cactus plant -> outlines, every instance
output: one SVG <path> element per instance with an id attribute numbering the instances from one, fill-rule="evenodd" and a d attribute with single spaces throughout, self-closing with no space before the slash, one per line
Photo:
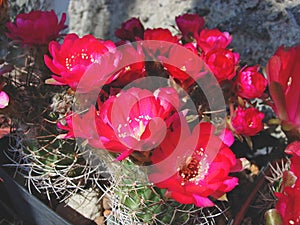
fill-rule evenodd
<path id="1" fill-rule="evenodd" d="M 100 186 L 107 198 L 110 199 L 110 204 L 112 209 L 110 214 L 107 218 L 108 224 L 120 224 L 124 225 L 131 224 L 155 224 L 159 225 L 174 224 L 216 224 L 216 218 L 227 220 L 225 213 L 226 208 L 223 204 L 221 207 L 217 206 L 209 208 L 199 208 L 192 204 L 181 204 L 165 196 L 166 190 L 164 189 L 159 189 L 149 182 L 147 176 L 147 171 L 139 166 L 133 163 L 130 159 L 126 159 L 121 162 L 112 161 L 114 156 L 102 153 L 101 157 L 111 177 L 108 176 L 109 186 Z"/>
<path id="2" fill-rule="evenodd" d="M 29 189 L 31 192 L 33 186 L 38 192 L 46 193 L 49 199 L 53 194 L 55 198 L 62 200 L 78 190 L 83 188 L 91 178 L 91 174 L 98 170 L 95 166 L 91 166 L 87 163 L 89 159 L 85 156 L 85 152 L 80 151 L 75 142 L 71 140 L 66 140 L 58 138 L 58 131 L 49 131 L 49 126 L 55 128 L 55 123 L 53 124 L 48 124 L 48 128 L 47 132 L 42 132 L 39 128 L 40 135 L 35 137 L 28 137 L 22 132 L 15 132 L 10 134 L 11 138 L 15 140 L 15 144 L 11 146 L 6 155 L 14 162 L 11 166 L 15 166 L 22 175 L 26 178 Z"/>
<path id="3" fill-rule="evenodd" d="M 9 70 L 5 71 L 0 75 L 0 83 L 3 82 L 3 88 L 11 98 L 8 106 L 0 112 L 11 120 L 10 147 L 5 153 L 12 163 L 6 164 L 17 168 L 17 172 L 23 175 L 26 179 L 29 190 L 34 190 L 46 194 L 50 200 L 51 196 L 63 200 L 79 189 L 85 186 L 91 178 L 91 174 L 97 171 L 97 166 L 90 166 L 88 163 L 89 157 L 85 157 L 85 152 L 80 152 L 74 140 L 64 140 L 59 137 L 60 132 L 56 126 L 57 120 L 64 118 L 71 108 L 73 97 L 73 93 L 68 91 L 65 87 L 56 87 L 45 84 L 45 79 L 50 77 L 50 72 L 46 67 L 43 60 L 44 56 L 47 52 L 48 45 L 29 46 L 21 44 L 14 40 L 10 42 L 4 34 L 0 34 L 1 44 L 0 64 L 1 68 L 9 68 Z"/>

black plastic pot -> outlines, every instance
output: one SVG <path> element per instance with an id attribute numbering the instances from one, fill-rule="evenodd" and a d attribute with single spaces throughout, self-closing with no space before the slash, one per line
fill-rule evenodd
<path id="1" fill-rule="evenodd" d="M 72 225 L 57 214 L 34 196 L 30 194 L 22 187 L 18 184 L 0 167 L 0 177 L 4 181 L 0 181 L 0 224 L 28 225 Z"/>

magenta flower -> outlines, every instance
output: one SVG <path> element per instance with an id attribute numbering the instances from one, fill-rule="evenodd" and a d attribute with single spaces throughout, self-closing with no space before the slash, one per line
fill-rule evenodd
<path id="1" fill-rule="evenodd" d="M 290 171 L 285 171 L 282 180 L 281 187 L 284 187 L 280 192 L 276 192 L 275 195 L 278 200 L 275 207 L 278 211 L 283 219 L 284 225 L 300 224 L 300 179 L 300 141 L 295 141 L 290 143 L 285 150 L 286 154 L 291 154 L 291 160 Z"/>
<path id="2" fill-rule="evenodd" d="M 275 195 L 276 196 L 278 200 L 275 207 L 280 214 L 283 220 L 284 225 L 293 225 L 300 224 L 300 203 L 299 205 L 300 199 L 300 182 L 296 182 L 295 186 L 293 187 L 285 187 L 283 191 L 283 193 L 276 192 Z"/>
<path id="3" fill-rule="evenodd" d="M 287 146 L 285 150 L 285 153 L 292 155 L 291 159 L 289 160 L 291 161 L 290 170 L 296 177 L 300 178 L 300 146 L 300 141 L 294 141 Z M 299 183 L 300 181 L 300 179 L 299 178 Z"/>
<path id="4" fill-rule="evenodd" d="M 232 36 L 227 32 L 222 32 L 218 29 L 205 29 L 201 31 L 199 36 L 197 39 L 197 43 L 200 48 L 205 52 L 207 52 L 213 49 L 221 48 L 225 49 L 231 42 L 232 40 Z"/>
<path id="5" fill-rule="evenodd" d="M 189 43 L 182 46 L 186 49 L 187 49 L 185 52 L 184 48 L 180 47 L 176 45 L 170 49 L 169 53 L 167 57 L 160 56 L 159 58 L 162 62 L 165 69 L 170 75 L 170 76 L 183 83 L 187 81 L 188 80 L 192 80 L 192 81 L 188 83 L 192 83 L 200 77 L 201 77 L 201 75 L 200 71 L 204 70 L 205 66 L 204 62 L 202 61 L 198 55 L 198 53 L 196 47 L 192 44 L 194 43 Z M 182 57 L 177 57 L 180 55 Z"/>
<path id="6" fill-rule="evenodd" d="M 208 52 L 204 57 L 205 62 L 217 79 L 219 81 L 227 80 L 231 80 L 236 74 L 236 71 L 238 66 L 239 58 L 239 54 L 226 49 L 220 48 L 216 49 L 214 49 Z"/>
<path id="7" fill-rule="evenodd" d="M 205 23 L 204 19 L 198 15 L 196 14 L 183 14 L 185 15 L 177 16 L 175 19 L 177 25 L 179 29 L 182 33 L 184 40 L 189 41 L 191 41 L 198 36 L 203 27 Z"/>
<path id="8" fill-rule="evenodd" d="M 168 42 L 177 43 L 178 41 L 178 37 L 171 35 L 173 34 L 169 31 L 171 30 L 161 28 L 157 28 L 155 29 L 146 29 L 144 35 L 144 40 L 151 40 L 164 41 Z"/>
<path id="9" fill-rule="evenodd" d="M 94 106 L 92 106 L 85 114 L 81 115 L 77 114 L 78 113 L 71 112 L 63 119 L 65 120 L 59 120 L 57 123 L 57 127 L 62 130 L 67 131 L 69 131 L 65 134 L 59 136 L 62 138 L 83 138 L 89 140 L 98 139 L 98 135 L 96 129 L 95 122 L 96 114 L 96 110 Z"/>
<path id="10" fill-rule="evenodd" d="M 135 81 L 135 80 L 143 77 L 146 76 L 145 62 L 145 58 L 144 53 L 142 48 L 137 42 L 136 46 L 134 46 L 130 43 L 126 43 L 126 44 L 119 46 L 118 49 L 121 55 L 119 65 L 122 65 L 122 68 L 117 72 L 118 76 L 116 80 L 111 83 L 112 86 L 117 87 L 115 86 L 122 87 L 123 87 L 130 83 Z"/>
<path id="11" fill-rule="evenodd" d="M 173 88 L 162 88 L 157 90 L 153 93 L 149 91 L 136 88 L 131 88 L 126 91 L 121 92 L 116 96 L 111 97 L 103 103 L 96 119 L 97 129 L 100 136 L 100 141 L 108 151 L 123 153 L 117 159 L 122 159 L 126 157 L 134 151 L 147 151 L 151 150 L 165 138 L 166 129 L 168 128 L 168 122 L 179 106 L 179 98 L 176 92 Z"/>
<path id="12" fill-rule="evenodd" d="M 206 207 L 215 205 L 209 198 L 210 197 L 217 199 L 234 188 L 238 183 L 238 179 L 234 177 L 229 176 L 229 173 L 235 171 L 238 163 L 235 156 L 229 148 L 219 137 L 214 134 L 214 127 L 209 123 L 204 122 L 197 125 L 194 129 L 192 134 L 181 126 L 185 125 L 173 126 L 173 132 L 168 133 L 168 138 L 165 142 L 161 144 L 159 148 L 155 149 L 151 158 L 154 163 L 159 163 L 162 159 L 171 155 L 176 147 L 178 152 L 171 158 L 172 163 L 165 164 L 165 166 L 157 166 L 149 176 L 150 181 L 154 182 L 157 187 L 167 189 L 166 195 L 183 204 L 194 204 L 199 207 Z M 183 140 L 178 142 L 178 137 L 180 132 L 184 132 L 186 135 Z M 188 150 L 192 150 L 192 154 L 188 155 Z M 167 179 L 160 179 L 160 177 L 165 178 Z M 169 168 L 173 166 L 173 170 Z M 223 138 L 229 134 L 227 133 Z"/>
<path id="13" fill-rule="evenodd" d="M 249 136 L 253 136 L 255 135 L 263 129 L 263 125 L 262 121 L 264 117 L 264 113 L 259 112 L 257 108 L 250 108 L 244 109 L 240 107 L 238 107 L 235 112 L 235 114 L 232 119 L 231 123 L 236 133 L 239 134 Z"/>
<path id="14" fill-rule="evenodd" d="M 144 40 L 152 40 L 157 42 L 152 42 L 149 44 L 144 44 L 145 47 L 150 51 L 152 55 L 156 56 L 160 55 L 164 55 L 168 52 L 169 48 L 170 45 L 167 45 L 163 43 L 165 42 L 178 43 L 179 38 L 177 36 L 173 36 L 170 30 L 161 28 L 158 28 L 154 29 L 146 29 L 144 33 Z"/>
<path id="15" fill-rule="evenodd" d="M 121 28 L 120 28 L 115 31 L 115 35 L 121 39 L 121 40 L 125 40 L 134 41 L 143 39 L 144 35 L 144 28 L 142 24 L 138 18 L 132 18 L 122 23 Z"/>
<path id="16" fill-rule="evenodd" d="M 259 66 L 252 66 L 250 67 L 245 67 L 239 71 L 236 82 L 238 87 L 238 95 L 244 98 L 248 99 L 260 97 L 263 93 L 264 92 L 267 85 L 267 81 L 262 74 L 258 72 L 259 70 Z"/>
<path id="17" fill-rule="evenodd" d="M 93 105 L 86 114 L 80 115 L 73 113 L 69 115 L 63 120 L 57 123 L 57 127 L 68 132 L 59 136 L 62 138 L 81 138 L 86 139 L 91 146 L 103 149 L 113 152 L 122 154 L 116 160 L 121 160 L 125 158 L 134 151 L 150 151 L 165 138 L 166 130 L 170 125 L 179 106 L 179 98 L 174 88 L 164 88 L 158 89 L 153 93 L 149 91 L 136 88 L 132 88 L 125 91 L 121 92 L 116 96 L 112 96 L 102 103 L 98 112 Z"/>
<path id="18" fill-rule="evenodd" d="M 76 34 L 67 34 L 62 44 L 55 41 L 49 42 L 49 51 L 52 57 L 52 59 L 47 55 L 44 56 L 44 60 L 49 69 L 55 74 L 51 76 L 53 77 L 54 81 L 47 82 L 49 83 L 57 85 L 68 85 L 75 91 L 80 81 L 81 82 L 81 92 L 88 92 L 92 87 L 96 88 L 99 86 L 109 82 L 116 78 L 112 76 L 108 77 L 110 71 L 113 71 L 116 65 L 118 57 L 115 53 L 116 51 L 116 45 L 111 41 L 100 40 L 91 35 L 86 35 L 80 39 Z M 100 66 L 95 66 L 87 73 L 88 70 L 92 64 L 96 64 Z M 80 80 L 85 74 L 84 80 Z"/>
<path id="19" fill-rule="evenodd" d="M 300 45 L 287 49 L 281 46 L 270 59 L 266 67 L 266 71 L 268 76 L 270 93 L 273 100 L 276 108 L 275 110 L 278 116 L 281 120 L 299 128 L 300 126 L 300 94 L 299 89 L 300 81 L 299 77 L 300 73 Z"/>
<path id="20" fill-rule="evenodd" d="M 52 9 L 51 11 L 32 11 L 28 13 L 18 14 L 16 18 L 15 23 L 9 22 L 7 24 L 7 28 L 9 32 L 5 35 L 10 38 L 14 40 L 18 41 L 25 45 L 44 45 L 48 44 L 51 40 L 55 40 L 59 36 L 59 32 L 67 27 L 64 23 L 65 23 L 66 19 L 66 15 L 67 14 L 63 13 L 60 21 L 58 23 L 58 17 Z"/>
<path id="21" fill-rule="evenodd" d="M 9 102 L 9 96 L 5 92 L 0 90 L 0 109 L 2 109 L 8 106 Z"/>

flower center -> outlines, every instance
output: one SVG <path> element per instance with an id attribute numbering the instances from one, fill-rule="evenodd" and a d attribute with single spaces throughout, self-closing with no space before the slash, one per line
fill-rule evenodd
<path id="1" fill-rule="evenodd" d="M 140 116 L 133 118 L 128 117 L 127 119 L 127 123 L 123 124 L 119 124 L 117 128 L 118 136 L 118 137 L 123 138 L 130 136 L 136 138 L 134 139 L 140 140 L 141 137 L 145 130 L 147 125 L 151 119 L 152 118 L 148 115 L 140 115 Z"/>
<path id="2" fill-rule="evenodd" d="M 88 54 L 83 48 L 81 52 L 75 52 L 71 55 L 70 56 L 65 58 L 65 62 L 66 68 L 70 71 L 72 71 L 73 67 L 77 65 L 83 65 L 87 66 L 91 64 L 92 63 L 96 63 L 100 62 L 96 59 L 94 59 L 93 55 Z"/>
<path id="3" fill-rule="evenodd" d="M 184 165 L 178 170 L 179 175 L 182 179 L 181 185 L 183 186 L 188 182 L 192 182 L 198 185 L 199 181 L 203 179 L 207 175 L 209 167 L 209 163 L 206 162 L 207 156 L 208 155 L 204 154 L 204 149 L 200 148 L 193 153 L 193 155 L 187 158 Z"/>

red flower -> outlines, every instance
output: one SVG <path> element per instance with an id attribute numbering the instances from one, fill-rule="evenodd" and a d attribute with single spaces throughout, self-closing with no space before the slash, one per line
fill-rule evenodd
<path id="1" fill-rule="evenodd" d="M 172 47 L 169 52 L 168 57 L 164 57 L 162 56 L 158 58 L 161 60 L 164 67 L 172 77 L 182 82 L 187 81 L 185 80 L 192 79 L 194 83 L 194 81 L 201 77 L 202 73 L 200 73 L 205 67 L 205 65 L 203 61 L 198 55 L 197 49 L 195 47 L 192 43 L 184 44 L 182 48 L 179 44 Z"/>
<path id="2" fill-rule="evenodd" d="M 85 75 L 85 80 L 81 81 L 87 84 L 81 86 L 82 89 L 86 88 L 87 90 L 81 90 L 83 91 L 87 91 L 91 88 L 97 88 L 98 83 L 104 85 L 104 82 L 110 82 L 114 77 L 109 78 L 104 75 L 109 75 L 109 71 L 113 71 L 115 65 L 114 63 L 117 58 L 114 54 L 116 50 L 115 44 L 111 41 L 100 40 L 91 35 L 86 35 L 80 39 L 76 34 L 68 34 L 61 45 L 55 41 L 49 42 L 49 51 L 53 58 L 52 59 L 45 54 L 44 59 L 45 63 L 52 72 L 57 75 L 51 75 L 55 81 L 51 84 L 62 85 L 69 85 L 74 90 L 76 89 L 83 75 Z M 90 75 L 85 73 L 91 64 L 96 64 L 101 65 L 95 69 L 91 69 Z M 112 54 L 104 54 L 108 52 Z"/>
<path id="3" fill-rule="evenodd" d="M 66 116 L 64 120 L 61 120 L 57 122 L 57 127 L 62 130 L 67 131 L 69 131 L 65 134 L 59 136 L 62 138 L 83 138 L 89 140 L 89 141 L 93 140 L 97 140 L 100 138 L 99 137 L 97 133 L 95 122 L 96 114 L 96 110 L 93 105 L 88 111 L 88 112 L 82 115 L 80 115 L 76 113 L 71 112 Z"/>
<path id="4" fill-rule="evenodd" d="M 5 93 L 7 92 L 1 91 L 1 88 L 0 90 L 0 109 L 2 109 L 8 106 L 9 102 L 9 96 Z"/>
<path id="5" fill-rule="evenodd" d="M 221 48 L 225 49 L 231 42 L 232 40 L 232 36 L 227 32 L 222 32 L 218 29 L 205 29 L 201 31 L 199 36 L 197 39 L 197 43 L 200 48 L 205 52 L 207 52 L 213 49 Z"/>
<path id="6" fill-rule="evenodd" d="M 300 224 L 300 179 L 300 141 L 295 141 L 288 145 L 284 152 L 292 155 L 291 162 L 290 171 L 286 171 L 283 176 L 281 186 L 285 188 L 280 192 L 276 192 L 275 195 L 278 200 L 276 204 L 276 208 L 279 212 L 283 219 L 285 225 Z M 291 170 L 292 174 L 289 174 Z"/>
<path id="7" fill-rule="evenodd" d="M 145 63 L 145 58 L 143 50 L 140 44 L 137 42 L 135 46 L 131 43 L 127 43 L 118 47 L 118 50 L 120 54 L 120 58 L 119 67 L 122 67 L 120 71 L 117 72 L 118 76 L 116 80 L 111 83 L 111 86 L 115 86 L 113 87 L 119 86 L 123 87 L 128 84 L 135 81 L 135 80 L 143 77 L 146 76 Z"/>
<path id="8" fill-rule="evenodd" d="M 156 56 L 159 55 L 165 55 L 169 49 L 169 45 L 165 45 L 164 42 L 178 43 L 178 37 L 172 35 L 172 34 L 169 29 L 157 28 L 155 29 L 146 29 L 144 33 L 144 40 L 151 40 L 156 41 L 158 42 L 153 42 L 147 43 L 147 42 L 144 44 L 145 46 L 150 52 Z"/>
<path id="9" fill-rule="evenodd" d="M 214 203 L 207 197 L 219 198 L 227 192 L 233 189 L 238 183 L 238 179 L 234 177 L 230 177 L 229 173 L 233 171 L 237 163 L 235 156 L 225 143 L 224 144 L 220 138 L 214 134 L 214 127 L 209 123 L 199 123 L 194 129 L 192 134 L 187 133 L 183 140 L 178 142 L 178 130 L 173 126 L 174 133 L 167 134 L 169 138 L 158 148 L 154 150 L 152 157 L 154 163 L 161 161 L 162 156 L 169 156 L 176 147 L 177 154 L 171 157 L 170 163 L 164 163 L 163 166 L 157 166 L 149 176 L 150 181 L 155 183 L 158 188 L 167 188 L 167 195 L 179 202 L 185 204 L 194 204 L 200 207 L 214 206 Z M 182 132 L 186 133 L 186 129 L 179 127 Z M 160 180 L 163 175 L 166 179 Z"/>
<path id="10" fill-rule="evenodd" d="M 278 211 L 283 219 L 284 225 L 296 225 L 300 224 L 300 203 L 299 205 L 300 199 L 300 182 L 296 182 L 295 186 L 293 187 L 285 187 L 283 191 L 283 193 L 276 192 L 275 195 L 276 196 L 278 200 L 275 207 Z"/>
<path id="11" fill-rule="evenodd" d="M 287 146 L 285 150 L 285 153 L 293 155 L 292 156 L 290 160 L 291 160 L 290 171 L 294 173 L 296 177 L 300 178 L 300 141 L 294 141 Z"/>
<path id="12" fill-rule="evenodd" d="M 115 35 L 121 39 L 124 40 L 135 41 L 139 39 L 143 39 L 144 35 L 144 28 L 142 24 L 138 18 L 132 18 L 127 21 L 123 23 L 122 22 L 121 28 L 120 28 L 115 31 Z"/>
<path id="13" fill-rule="evenodd" d="M 134 151 L 148 151 L 154 148 L 164 139 L 166 130 L 166 122 L 172 115 L 179 106 L 179 98 L 174 88 L 162 88 L 157 90 L 153 93 L 149 91 L 136 88 L 131 88 L 126 91 L 121 92 L 117 96 L 113 96 L 106 100 L 101 107 L 96 120 L 98 132 L 100 136 L 100 140 L 107 150 L 123 154 L 117 158 L 122 159 L 126 157 Z"/>
<path id="14" fill-rule="evenodd" d="M 283 121 L 291 123 L 295 126 L 300 127 L 300 94 L 299 90 L 300 82 L 300 64 L 299 60 L 300 56 L 300 45 L 287 49 L 287 50 L 282 46 L 276 51 L 267 64 L 266 69 L 269 81 L 269 85 L 270 93 L 275 105 L 278 116 Z"/>
<path id="15" fill-rule="evenodd" d="M 205 23 L 204 19 L 198 15 L 196 14 L 183 14 L 185 15 L 177 16 L 175 19 L 177 25 L 179 29 L 182 33 L 183 34 L 183 38 L 187 41 L 192 41 L 193 39 L 194 38 L 198 36 Z"/>
<path id="16" fill-rule="evenodd" d="M 226 49 L 225 49 L 220 48 L 209 51 L 205 57 L 204 58 L 205 61 L 208 66 L 217 79 L 218 81 L 229 80 L 233 78 L 236 74 L 237 65 L 239 60 L 239 54 Z"/>
<path id="17" fill-rule="evenodd" d="M 157 28 L 155 29 L 146 29 L 144 35 L 144 40 L 153 40 L 164 41 L 173 43 L 177 43 L 178 41 L 178 37 L 171 35 L 173 34 L 169 31 L 171 30 L 161 28 Z"/>
<path id="18" fill-rule="evenodd" d="M 196 55 L 198 55 L 198 51 L 195 45 L 195 43 L 187 43 L 182 46 L 184 47 L 192 52 Z"/>
<path id="19" fill-rule="evenodd" d="M 59 35 L 60 31 L 66 28 L 64 24 L 66 20 L 66 15 L 64 12 L 59 23 L 58 21 L 58 17 L 52 9 L 51 11 L 32 11 L 28 13 L 18 14 L 16 18 L 15 23 L 9 22 L 8 21 L 7 26 L 9 33 L 5 34 L 11 39 L 19 41 L 23 44 L 34 45 L 46 45 L 52 40 L 56 39 Z"/>
<path id="20" fill-rule="evenodd" d="M 243 135 L 249 136 L 253 136 L 259 132 L 263 129 L 263 125 L 262 121 L 264 117 L 264 113 L 259 112 L 257 108 L 250 108 L 244 109 L 240 107 L 238 107 L 235 112 L 235 114 L 231 121 L 231 123 L 236 133 Z"/>
<path id="21" fill-rule="evenodd" d="M 238 91 L 238 95 L 244 98 L 250 99 L 260 97 L 263 93 L 267 85 L 267 81 L 262 74 L 258 72 L 259 70 L 259 66 L 252 66 L 250 67 L 245 67 L 240 71 L 239 72 L 237 78 Z"/>

